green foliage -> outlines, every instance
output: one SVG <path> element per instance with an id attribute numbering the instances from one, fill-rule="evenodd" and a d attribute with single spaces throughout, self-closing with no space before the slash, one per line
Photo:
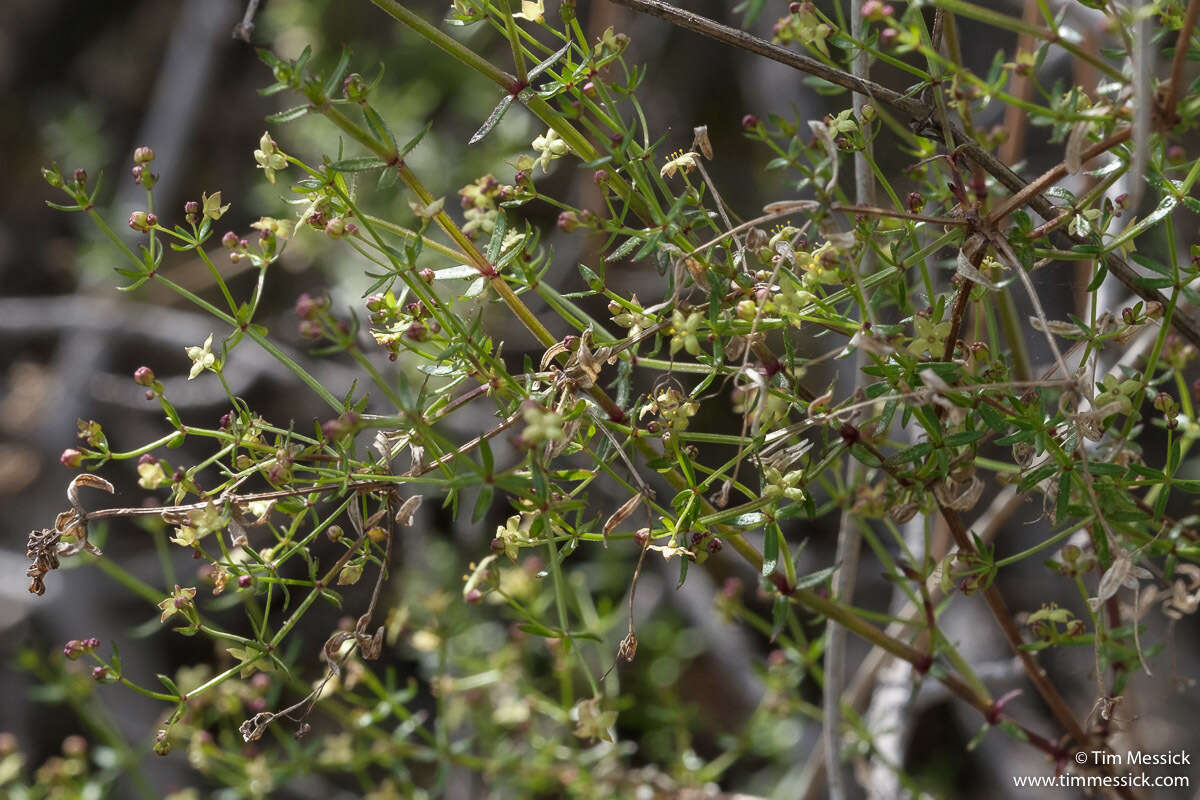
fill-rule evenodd
<path id="1" fill-rule="evenodd" d="M 125 290 L 158 282 L 214 317 L 214 335 L 188 350 L 192 379 L 221 382 L 230 410 L 218 428 L 184 418 L 153 373 L 138 378 L 164 409 L 163 438 L 122 453 L 95 422 L 80 422 L 81 447 L 63 460 L 90 470 L 136 458 L 142 488 L 159 492 L 163 506 L 90 510 L 79 502 L 29 541 L 35 586 L 66 558 L 83 552 L 184 634 L 210 638 L 220 658 L 158 677 L 165 691 L 144 687 L 89 648 L 97 675 L 166 704 L 156 750 L 178 745 L 198 773 L 247 795 L 265 795 L 306 771 L 354 775 L 371 797 L 436 795 L 454 768 L 475 771 L 501 796 L 633 797 L 642 785 L 670 792 L 719 780 L 740 761 L 763 760 L 757 784 L 784 780 L 803 717 L 823 717 L 804 697 L 824 681 L 822 624 L 831 620 L 943 684 L 999 731 L 1052 755 L 1094 745 L 1088 725 L 1029 658 L 1030 651 L 1083 647 L 1092 652 L 1108 702 L 1160 645 L 1140 639 L 1141 595 L 1155 586 L 1174 617 L 1196 611 L 1197 558 L 1193 445 L 1200 433 L 1186 373 L 1198 340 L 1187 318 L 1200 268 L 1180 245 L 1175 215 L 1189 208 L 1200 160 L 1176 156 L 1172 139 L 1200 110 L 1194 91 L 1144 95 L 1124 73 L 1125 49 L 1085 54 L 1059 18 L 1029 23 L 959 0 L 937 0 L 937 45 L 923 8 L 864 4 L 866 38 L 855 39 L 843 16 L 801 3 L 776 26 L 777 39 L 805 47 L 824 90 L 845 84 L 849 60 L 861 51 L 909 76 L 903 95 L 879 86 L 868 105 L 812 121 L 773 112 L 742 120 L 748 147 L 764 149 L 800 199 L 775 201 L 744 222 L 727 206 L 704 164 L 718 156 L 702 126 L 687 149 L 649 127 L 637 93 L 649 73 L 625 60 L 623 33 L 586 38 L 568 2 L 551 21 L 540 4 L 455 0 L 448 23 L 489 28 L 511 51 L 496 64 L 395 1 L 375 4 L 502 92 L 471 141 L 486 139 L 504 114 L 533 114 L 541 131 L 521 156 L 455 191 L 407 164 L 430 130 L 398 138 L 375 99 L 388 79 L 367 83 L 348 49 L 330 70 L 316 70 L 310 49 L 292 60 L 261 52 L 274 80 L 263 92 L 291 97 L 271 125 L 318 117 L 328 123 L 326 152 L 301 156 L 264 133 L 253 155 L 266 180 L 289 186 L 296 214 L 256 222 L 257 237 L 215 236 L 225 207 L 218 192 L 171 226 L 153 215 L 152 155 L 139 151 L 148 209 L 130 219 L 144 243 L 129 249 L 93 208 L 96 185 L 48 167 L 46 180 L 68 196 L 54 208 L 90 216 L 124 257 Z M 665 559 L 681 583 L 713 557 L 749 561 L 771 612 L 729 582 L 715 599 L 716 610 L 779 648 L 761 672 L 769 694 L 743 731 L 713 733 L 724 754 L 701 759 L 691 741 L 708 723 L 678 695 L 680 665 L 697 656 L 669 618 L 635 619 L 633 594 L 648 559 Z M 296 310 L 314 357 L 346 357 L 359 366 L 360 382 L 338 395 L 279 347 L 259 319 L 259 304 L 290 241 L 321 235 L 364 260 L 365 313 L 345 315 L 325 298 L 302 296 Z M 901 635 L 830 589 L 839 563 L 797 574 L 804 537 L 792 520 L 817 521 L 844 513 L 887 577 L 912 603 Z M 1054 718 L 1034 723 L 1008 714 L 938 624 L 948 602 L 985 602 Z M 208 574 L 150 588 L 98 553 L 87 537 L 98 519 L 157 518 L 157 536 L 194 552 Z M 265 349 L 329 407 L 323 424 L 264 419 L 225 382 L 247 340 Z M 1014 107 L 1064 148 L 1064 164 L 1027 186 L 990 154 L 1004 139 L 974 123 L 990 104 Z M 1020 622 L 999 599 L 1006 569 L 1070 540 L 1048 564 L 1079 597 L 1074 611 L 1030 597 Z M 1016 555 L 992 542 L 1006 493 L 984 505 L 997 483 L 1040 498 L 1052 534 Z M 476 552 L 433 539 L 411 554 L 420 499 L 463 521 L 508 518 Z M 998 57 L 982 78 L 961 63 L 956 18 L 1030 36 L 1037 50 Z M 601 252 L 558 287 L 546 281 L 557 254 L 526 214 L 540 203 L 559 210 L 560 231 L 598 243 Z M 1081 265 L 1089 271 L 1089 306 L 1065 320 L 1048 318 L 1029 275 Z M 1055 51 L 1086 60 L 1104 79 L 1097 87 L 1042 86 L 1045 60 Z M 578 208 L 545 190 L 544 173 L 576 168 L 599 189 L 601 209 Z M 162 276 L 172 250 L 203 261 L 216 289 L 204 297 Z M 661 295 L 638 299 L 607 274 L 626 262 L 660 273 Z M 306 614 L 329 606 L 349 616 L 321 645 L 294 635 Z M 236 297 L 214 256 L 222 250 L 256 274 L 249 297 Z M 160 449 L 209 440 L 212 455 L 193 465 L 168 465 Z M 901 529 L 941 519 L 954 541 L 940 550 Z M 1126 100 L 1158 103 L 1153 130 L 1135 135 Z M 1121 279 L 1140 297 L 1120 309 L 1102 306 L 1100 288 Z M 879 203 L 846 191 L 856 158 L 868 168 Z M 536 342 L 542 357 L 511 358 L 512 319 Z M 849 389 L 823 370 L 853 355 L 862 366 Z M 493 423 L 469 435 L 453 424 L 467 408 Z M 1183 26 L 1171 3 L 1155 4 L 1165 35 Z M 1121 180 L 1148 199 L 1139 207 L 1109 194 Z M 883 155 L 908 159 L 903 175 L 885 172 Z M 1140 444 L 1149 435 L 1166 440 L 1162 459 Z M 1056 185 L 1065 173 L 1087 177 L 1074 192 Z M 848 735 L 867 746 L 874 733 L 857 722 Z M 634 741 L 655 767 L 633 768 Z M 588 569 L 602 557 L 621 565 L 617 572 Z M 421 568 L 389 574 L 411 557 Z M 398 194 L 412 213 L 391 213 Z"/>

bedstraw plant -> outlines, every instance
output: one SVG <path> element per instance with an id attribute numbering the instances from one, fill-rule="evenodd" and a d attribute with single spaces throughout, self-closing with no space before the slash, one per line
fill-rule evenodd
<path id="1" fill-rule="evenodd" d="M 90 664 L 92 677 L 163 702 L 162 723 L 145 738 L 159 754 L 178 748 L 204 780 L 263 796 L 312 771 L 353 777 L 370 798 L 438 795 L 456 769 L 472 772 L 497 796 L 643 797 L 750 788 L 841 797 L 853 791 L 846 764 L 911 791 L 922 789 L 862 716 L 871 678 L 885 660 L 904 666 L 911 688 L 934 683 L 977 712 L 978 736 L 1022 741 L 1035 771 L 1083 770 L 1072 755 L 1106 748 L 1118 732 L 1114 710 L 1139 673 L 1172 674 L 1154 618 L 1179 619 L 1200 607 L 1193 445 L 1200 433 L 1189 374 L 1199 341 L 1194 189 L 1200 162 L 1184 148 L 1200 107 L 1186 64 L 1196 57 L 1197 1 L 1030 3 L 1022 19 L 973 1 L 742 4 L 744 24 L 781 11 L 770 41 L 656 0 L 612 0 L 619 6 L 788 66 L 842 108 L 821 119 L 797 118 L 781 107 L 737 113 L 745 142 L 713 144 L 702 119 L 652 131 L 638 99 L 655 68 L 630 62 L 626 33 L 584 34 L 575 0 L 455 0 L 439 23 L 398 0 L 373 0 L 381 23 L 407 27 L 433 58 L 457 59 L 496 91 L 469 144 L 485 139 L 506 115 L 531 115 L 540 131 L 523 154 L 460 188 L 407 163 L 423 136 L 402 142 L 372 103 L 378 84 L 351 51 L 287 59 L 262 51 L 271 94 L 287 98 L 246 160 L 290 199 L 294 213 L 226 232 L 221 220 L 235 198 L 206 193 L 179 212 L 156 207 L 153 141 L 133 155 L 146 206 L 128 219 L 140 240 L 130 247 L 94 205 L 100 183 L 83 171 L 44 170 L 60 211 L 88 216 L 111 240 L 126 291 L 159 283 L 212 317 L 212 334 L 167 366 L 225 387 L 229 411 L 215 424 L 184 416 L 149 366 L 132 378 L 163 409 L 162 437 L 136 446 L 109 441 L 100 422 L 81 421 L 66 509 L 28 539 L 30 591 L 41 594 L 65 565 L 91 564 L 159 610 L 162 627 L 213 641 L 217 659 L 144 684 L 123 670 L 116 642 L 70 641 L 64 656 Z M 750 733 L 727 732 L 715 758 L 696 755 L 679 708 L 647 716 L 622 685 L 644 668 L 636 584 L 657 559 L 683 584 L 698 571 L 749 564 L 759 586 L 731 579 L 711 598 L 717 611 L 777 648 L 763 674 L 770 690 L 749 728 L 797 719 L 825 733 L 800 774 L 788 750 L 758 750 Z M 349 315 L 318 294 L 301 294 L 295 308 L 312 356 L 352 359 L 361 377 L 352 387 L 327 387 L 275 342 L 258 309 L 291 240 L 325 236 L 360 266 L 364 307 Z M 245 348 L 263 348 L 328 407 L 323 420 L 266 419 L 225 383 Z M 1022 669 L 1022 704 L 995 693 L 941 620 L 956 604 L 982 604 Z M 489 545 L 438 548 L 443 565 L 424 574 L 396 567 L 432 504 L 456 519 L 501 520 Z M 135 521 L 195 556 L 200 570 L 150 585 L 101 552 L 101 538 L 147 536 Z M 784 192 L 733 208 L 706 164 L 762 152 Z M 1042 510 L 1044 531 L 1024 550 L 995 540 L 1004 520 L 1029 498 Z M 132 461 L 152 504 L 104 505 L 113 461 Z M 285 151 L 272 132 L 303 116 L 324 120 L 325 152 Z M 899 602 L 883 613 L 855 603 L 860 544 L 864 569 L 887 576 Z M 1032 563 L 1076 599 L 1004 594 L 1007 577 Z M 963 63 L 964 27 L 1010 42 L 981 73 Z M 1089 686 L 1065 688 L 1043 665 L 1065 650 L 1087 655 Z M 195 293 L 163 273 L 177 253 L 202 260 L 213 290 Z M 322 643 L 295 636 L 308 612 L 331 604 L 348 616 Z M 598 200 L 587 208 L 546 193 L 544 174 L 569 170 Z M 657 723 L 679 734 L 673 756 L 636 756 L 639 732 Z M 1021 140 L 1037 132 L 1060 161 L 1027 179 Z M 655 297 L 622 291 L 619 269 L 631 264 L 662 276 Z M 1044 275 L 1082 276 L 1080 305 L 1046 294 Z M 451 31 L 477 26 L 508 46 L 491 59 Z M 804 546 L 820 530 L 838 532 L 835 558 L 813 565 Z M 249 263 L 257 279 L 243 296 L 225 280 L 226 261 Z M 575 271 L 552 270 L 566 240 L 590 242 Z M 852 677 L 844 655 L 847 636 L 873 648 Z M 31 660 L 46 681 L 74 680 L 57 658 Z M 596 587 L 587 566 L 618 563 L 621 583 Z M 185 443 L 209 447 L 207 458 L 182 464 L 171 452 Z M 556 208 L 557 232 L 530 223 L 529 209 Z M 538 347 L 531 357 L 504 348 L 522 335 Z M 400 195 L 408 213 L 380 212 Z"/>

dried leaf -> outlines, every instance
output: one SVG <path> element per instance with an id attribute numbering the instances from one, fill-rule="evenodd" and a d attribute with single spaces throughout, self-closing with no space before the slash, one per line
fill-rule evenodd
<path id="1" fill-rule="evenodd" d="M 706 125 L 694 127 L 694 137 L 692 149 L 700 152 L 707 160 L 712 161 L 714 156 Z"/>

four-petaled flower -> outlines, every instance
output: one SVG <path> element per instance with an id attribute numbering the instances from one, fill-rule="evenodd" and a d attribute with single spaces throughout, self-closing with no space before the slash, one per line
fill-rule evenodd
<path id="1" fill-rule="evenodd" d="M 275 173 L 287 168 L 287 156 L 279 150 L 275 142 L 270 136 L 269 132 L 265 132 L 260 139 L 259 148 L 254 151 L 254 156 L 259 168 L 264 170 L 265 176 L 270 183 L 275 183 Z"/>
<path id="2" fill-rule="evenodd" d="M 686 548 L 673 543 L 669 543 L 665 545 L 648 545 L 648 549 L 660 552 L 667 561 L 676 556 L 685 557 L 694 561 L 695 557 L 694 553 Z"/>
<path id="3" fill-rule="evenodd" d="M 516 563 L 520 545 L 530 541 L 525 532 L 520 529 L 521 515 L 514 515 L 509 517 L 504 526 L 497 526 L 496 533 L 496 538 L 502 544 L 505 555 Z"/>
<path id="4" fill-rule="evenodd" d="M 138 483 L 141 488 L 149 490 L 153 490 L 158 488 L 169 480 L 160 462 L 156 459 L 152 459 L 145 462 L 140 462 L 137 466 L 137 470 L 139 477 Z"/>
<path id="5" fill-rule="evenodd" d="M 211 195 L 202 192 L 201 196 L 202 200 L 202 215 L 214 221 L 219 220 L 230 207 L 230 204 L 221 205 L 222 196 L 221 191 L 218 191 Z"/>
<path id="6" fill-rule="evenodd" d="M 216 357 L 211 351 L 213 335 L 211 332 L 201 347 L 186 347 L 186 354 L 193 363 L 189 375 L 189 380 L 193 379 L 206 369 L 215 369 Z"/>
<path id="7" fill-rule="evenodd" d="M 533 165 L 541 165 L 543 172 L 547 172 L 547 166 L 549 162 L 566 154 L 570 149 L 566 142 L 553 129 L 549 129 L 546 134 L 534 138 L 531 147 L 540 154 Z"/>
<path id="8" fill-rule="evenodd" d="M 698 160 L 698 155 L 694 152 L 687 152 L 677 151 L 668 157 L 666 162 L 660 171 L 660 177 L 673 177 L 678 170 L 684 173 L 690 172 L 697 166 Z"/>
<path id="9" fill-rule="evenodd" d="M 524 408 L 523 415 L 526 426 L 521 436 L 524 441 L 535 444 L 544 441 L 556 441 L 564 438 L 561 415 L 551 410 L 546 410 L 532 404 Z"/>
<path id="10" fill-rule="evenodd" d="M 801 485 L 803 477 L 803 470 L 794 470 L 784 474 L 774 467 L 769 467 L 764 470 L 763 481 L 763 496 L 769 498 L 782 497 L 797 502 L 803 501 L 805 495 Z"/>
<path id="11" fill-rule="evenodd" d="M 188 523 L 177 528 L 175 536 L 171 537 L 171 541 L 183 547 L 194 547 L 205 537 L 211 533 L 225 528 L 227 523 L 224 517 L 215 504 L 211 503 L 202 508 L 193 510 L 188 513 Z"/>
<path id="12" fill-rule="evenodd" d="M 685 317 L 682 312 L 675 310 L 672 316 L 671 329 L 670 352 L 673 357 L 681 348 L 693 355 L 699 355 L 701 351 L 700 342 L 697 333 L 698 328 L 703 320 L 703 315 L 699 312 L 693 312 Z"/>
<path id="13" fill-rule="evenodd" d="M 593 697 L 576 703 L 573 716 L 577 718 L 577 725 L 574 732 L 579 737 L 588 740 L 596 739 L 613 742 L 609 729 L 615 724 L 617 717 L 617 712 L 612 710 L 602 710 L 599 697 Z"/>
<path id="14" fill-rule="evenodd" d="M 194 608 L 194 598 L 197 591 L 194 587 L 182 588 L 177 583 L 172 593 L 157 605 L 162 611 L 160 622 L 164 622 L 176 613 L 181 613 L 188 617 L 187 610 Z"/>
<path id="15" fill-rule="evenodd" d="M 941 352 L 945 346 L 945 340 L 949 336 L 951 325 L 950 321 L 936 322 L 925 316 L 915 315 L 914 320 L 915 337 L 908 347 L 910 353 L 919 357 L 924 355 L 927 351 L 932 354 Z"/>
<path id="16" fill-rule="evenodd" d="M 540 23 L 544 21 L 544 0 L 521 0 L 521 11 L 513 14 L 514 18 L 524 19 L 531 22 Z"/>

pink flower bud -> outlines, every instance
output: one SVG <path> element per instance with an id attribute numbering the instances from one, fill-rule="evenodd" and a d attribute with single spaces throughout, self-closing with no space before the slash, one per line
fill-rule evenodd
<path id="1" fill-rule="evenodd" d="M 155 373 L 147 366 L 140 366 L 135 371 L 133 375 L 133 379 L 135 383 L 142 386 L 149 387 L 153 385 L 155 381 Z"/>
<path id="2" fill-rule="evenodd" d="M 557 226 L 562 230 L 569 233 L 575 230 L 579 225 L 580 220 L 577 214 L 573 211 L 564 211 L 559 214 L 557 221 Z"/>
<path id="3" fill-rule="evenodd" d="M 155 214 L 142 211 L 135 211 L 130 214 L 128 222 L 129 227 L 134 230 L 140 232 L 147 232 L 157 224 L 157 218 Z"/>
<path id="4" fill-rule="evenodd" d="M 68 448 L 61 453 L 60 458 L 60 462 L 65 466 L 69 468 L 77 468 L 81 466 L 83 459 L 83 452 L 73 448 Z"/>

